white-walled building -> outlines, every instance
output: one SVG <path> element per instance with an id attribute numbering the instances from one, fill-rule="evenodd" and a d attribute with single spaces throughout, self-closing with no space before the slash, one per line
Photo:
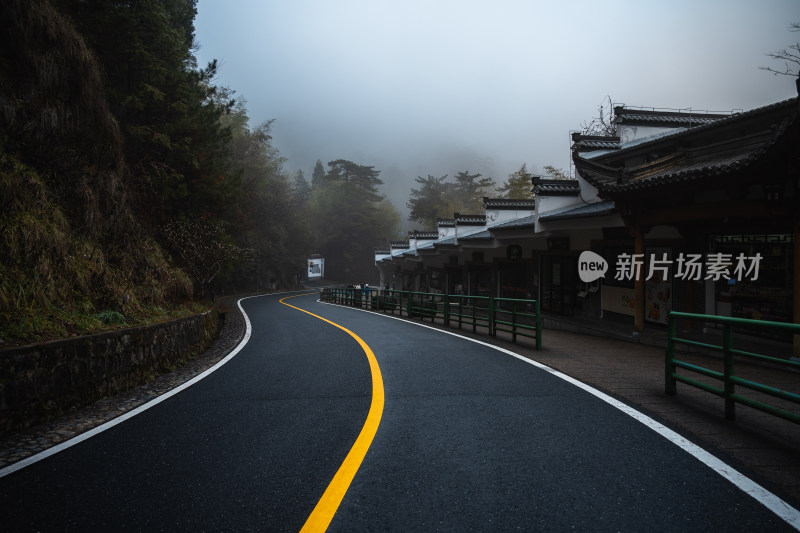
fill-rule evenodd
<path id="1" fill-rule="evenodd" d="M 800 322 L 800 296 L 793 290 L 800 278 L 800 268 L 794 258 L 800 255 L 800 151 L 798 98 L 745 112 L 717 114 L 615 108 L 615 136 L 572 134 L 575 180 L 534 179 L 531 185 L 535 200 L 484 198 L 484 213 L 438 220 L 436 230 L 422 239 L 413 236 L 414 243 L 374 257 L 383 285 L 405 290 L 454 293 L 459 286 L 465 294 L 536 298 L 545 312 L 570 316 L 629 318 L 637 331 L 646 323 L 663 324 L 670 310 Z M 764 257 L 761 279 L 738 280 L 706 278 L 705 269 L 700 280 L 677 279 L 674 264 L 666 277 L 643 273 L 638 279 L 615 279 L 620 269 L 617 258 L 641 253 L 646 263 L 656 257 L 674 261 L 688 254 L 743 253 Z M 606 278 L 584 284 L 578 276 L 578 255 L 588 249 L 604 257 L 610 263 Z"/>

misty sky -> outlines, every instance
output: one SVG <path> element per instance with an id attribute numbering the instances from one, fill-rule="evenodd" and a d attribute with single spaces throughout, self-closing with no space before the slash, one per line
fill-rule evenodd
<path id="1" fill-rule="evenodd" d="M 761 71 L 758 66 L 783 67 L 764 55 L 800 40 L 800 34 L 787 31 L 789 24 L 800 20 L 800 0 L 543 1 L 399 0 L 200 0 L 195 24 L 200 66 L 215 58 L 221 66 L 216 83 L 233 89 L 246 99 L 251 128 L 273 118 L 274 144 L 287 159 L 286 170 L 302 169 L 309 179 L 315 162 L 342 158 L 381 169 L 385 191 L 402 213 L 415 176 L 454 174 L 461 170 L 479 171 L 501 183 L 524 162 L 534 172 L 546 165 L 569 169 L 569 134 L 594 118 L 604 100 L 632 106 L 723 111 L 750 109 L 796 96 L 794 79 Z"/>

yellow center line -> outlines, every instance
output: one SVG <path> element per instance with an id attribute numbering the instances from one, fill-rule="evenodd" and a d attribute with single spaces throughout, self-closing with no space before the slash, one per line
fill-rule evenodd
<path id="1" fill-rule="evenodd" d="M 360 433 L 347 456 L 302 528 L 300 532 L 321 532 L 326 530 L 329 525 L 360 466 L 370 446 L 377 431 L 382 415 L 384 404 L 384 389 L 380 369 L 374 354 L 368 345 L 358 336 L 346 328 L 320 316 L 285 302 L 286 299 L 309 295 L 315 293 L 309 293 L 286 297 L 278 301 L 283 304 L 313 316 L 346 332 L 357 341 L 364 351 L 369 361 L 372 379 L 372 397 L 371 404 L 367 417 Z"/>

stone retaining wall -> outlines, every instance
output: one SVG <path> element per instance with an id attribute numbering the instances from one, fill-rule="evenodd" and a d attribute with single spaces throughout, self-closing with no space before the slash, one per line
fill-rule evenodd
<path id="1" fill-rule="evenodd" d="M 0 434 L 29 426 L 65 411 L 132 388 L 159 374 L 174 368 L 204 350 L 217 335 L 218 319 L 216 312 L 209 312 L 155 325 L 113 331 L 87 336 L 48 342 L 0 351 Z"/>

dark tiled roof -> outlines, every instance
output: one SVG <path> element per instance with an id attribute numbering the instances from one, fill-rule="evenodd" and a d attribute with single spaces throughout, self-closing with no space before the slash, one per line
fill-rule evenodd
<path id="1" fill-rule="evenodd" d="M 571 135 L 573 143 L 573 150 L 584 151 L 607 150 L 611 149 L 615 150 L 621 148 L 620 137 L 618 136 L 594 135 L 588 135 L 576 132 Z"/>
<path id="2" fill-rule="evenodd" d="M 491 227 L 491 231 L 512 229 L 527 228 L 535 227 L 536 217 L 534 214 L 529 216 L 513 220 L 493 226 Z"/>
<path id="3" fill-rule="evenodd" d="M 503 209 L 535 209 L 535 199 L 518 199 L 496 198 L 492 198 L 484 197 L 484 209 L 497 209 L 495 210 Z"/>
<path id="4" fill-rule="evenodd" d="M 456 246 L 457 246 L 456 240 L 455 237 L 450 237 L 450 238 L 442 240 L 435 241 L 432 243 L 435 247 Z"/>
<path id="5" fill-rule="evenodd" d="M 462 236 L 459 237 L 459 241 L 480 240 L 485 240 L 493 238 L 489 230 L 486 230 L 472 234 L 467 235 L 462 237 Z"/>
<path id="6" fill-rule="evenodd" d="M 438 232 L 434 231 L 423 231 L 415 230 L 411 232 L 411 237 L 416 239 L 429 240 L 436 240 L 439 236 Z"/>
<path id="7" fill-rule="evenodd" d="M 706 125 L 690 129 L 685 129 L 669 135 L 659 137 L 652 140 L 639 143 L 627 146 L 616 152 L 607 156 L 600 156 L 596 159 L 601 160 L 607 157 L 615 157 L 620 155 L 624 156 L 631 152 L 649 149 L 662 143 L 709 131 L 742 121 L 746 121 L 764 115 L 774 112 L 780 112 L 784 109 L 796 114 L 798 106 L 798 98 L 793 98 L 779 102 L 745 112 L 731 115 L 724 119 L 716 121 Z"/>
<path id="8" fill-rule="evenodd" d="M 454 227 L 455 225 L 455 220 L 453 219 L 447 219 L 437 218 L 437 227 Z"/>
<path id="9" fill-rule="evenodd" d="M 455 213 L 454 217 L 457 225 L 462 226 L 476 226 L 485 225 L 486 221 L 486 215 L 475 215 Z"/>
<path id="10" fill-rule="evenodd" d="M 718 120 L 709 124 L 686 130 L 591 159 L 574 154 L 573 159 L 582 177 L 600 190 L 609 193 L 647 189 L 664 185 L 693 181 L 703 178 L 724 175 L 750 165 L 768 151 L 797 120 L 799 99 L 795 98 Z M 638 153 L 659 152 L 666 151 L 653 160 L 633 167 L 622 167 L 623 162 Z M 688 139 L 696 139 L 692 144 Z"/>
<path id="11" fill-rule="evenodd" d="M 407 241 L 390 241 L 390 247 L 393 249 L 406 249 L 410 247 L 410 243 Z"/>
<path id="12" fill-rule="evenodd" d="M 547 221 L 602 216 L 610 214 L 614 211 L 615 205 L 614 201 L 607 201 L 590 204 L 582 204 L 578 206 L 570 206 L 540 215 L 539 221 Z"/>
<path id="13" fill-rule="evenodd" d="M 556 179 L 538 179 L 534 179 L 534 193 L 549 196 L 563 196 L 576 195 L 580 193 L 580 187 L 578 181 L 573 179 L 562 180 Z"/>
<path id="14" fill-rule="evenodd" d="M 591 141 L 579 141 L 575 146 L 580 150 L 584 150 L 588 149 L 593 150 L 608 149 L 612 149 L 616 150 L 621 148 L 621 144 L 618 140 L 616 141 L 607 140 L 603 141 L 589 140 Z"/>
<path id="15" fill-rule="evenodd" d="M 388 248 L 374 248 L 374 254 L 378 255 L 383 254 L 390 254 L 391 252 L 392 251 Z"/>
<path id="16" fill-rule="evenodd" d="M 705 125 L 732 116 L 729 114 L 716 114 L 701 112 L 681 112 L 631 109 L 623 107 L 615 107 L 615 122 L 618 124 L 626 124 L 649 125 L 665 127 L 673 126 L 682 127 L 693 127 Z"/>

